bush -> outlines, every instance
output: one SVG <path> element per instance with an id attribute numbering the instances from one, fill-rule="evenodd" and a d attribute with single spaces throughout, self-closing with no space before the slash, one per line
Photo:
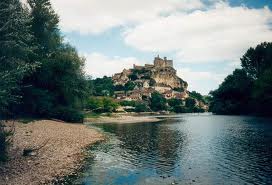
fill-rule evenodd
<path id="1" fill-rule="evenodd" d="M 53 114 L 52 112 L 52 117 L 58 119 L 69 122 L 78 123 L 83 123 L 84 117 L 84 115 L 79 111 L 75 109 L 66 107 L 57 107 L 56 109 L 55 107 Z"/>
<path id="2" fill-rule="evenodd" d="M 173 111 L 176 113 L 187 113 L 188 111 L 188 109 L 184 106 L 180 105 L 176 105 L 173 107 Z"/>
<path id="3" fill-rule="evenodd" d="M 153 111 L 162 111 L 167 109 L 166 103 L 166 99 L 159 93 L 157 92 L 153 92 L 155 93 L 152 93 L 150 101 L 150 106 Z"/>
<path id="4" fill-rule="evenodd" d="M 120 104 L 122 106 L 131 106 L 135 107 L 136 105 L 136 101 L 128 101 L 124 100 L 126 101 L 121 101 Z"/>
<path id="5" fill-rule="evenodd" d="M 119 104 L 113 99 L 109 97 L 90 97 L 87 102 L 85 107 L 93 112 L 99 113 L 106 112 L 111 112 L 115 111 Z"/>
<path id="6" fill-rule="evenodd" d="M 169 106 L 174 107 L 175 106 L 179 106 L 183 105 L 183 101 L 179 99 L 173 98 L 171 99 L 170 99 L 167 101 L 169 105 Z"/>
<path id="7" fill-rule="evenodd" d="M 144 103 L 137 103 L 135 107 L 135 112 L 147 112 L 151 109 Z"/>
<path id="8" fill-rule="evenodd" d="M 14 129 L 11 129 L 7 131 L 6 129 L 5 131 L 5 127 L 1 120 L 0 123 L 0 161 L 5 161 L 7 159 L 7 155 L 6 154 L 8 145 L 11 143 L 11 138 L 14 132 Z"/>

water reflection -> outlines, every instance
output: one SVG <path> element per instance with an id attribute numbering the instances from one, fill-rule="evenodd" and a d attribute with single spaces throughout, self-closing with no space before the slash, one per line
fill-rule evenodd
<path id="1" fill-rule="evenodd" d="M 186 134 L 178 131 L 179 130 L 173 130 L 168 128 L 167 124 L 169 124 L 174 121 L 169 120 L 163 123 L 165 124 L 155 123 L 150 123 L 123 125 L 118 124 L 102 125 L 101 128 L 107 132 L 114 133 L 120 142 L 118 146 L 122 151 L 119 156 L 136 166 L 145 169 L 153 168 L 154 171 L 159 175 L 163 177 L 166 176 L 170 176 L 181 157 L 178 151 L 182 149 L 187 142 L 186 138 Z"/>
<path id="2" fill-rule="evenodd" d="M 272 124 L 271 120 L 267 119 L 247 117 L 231 116 L 193 115 L 182 115 L 159 123 L 125 124 L 100 124 L 96 126 L 111 136 L 109 141 L 95 147 L 90 151 L 96 155 L 95 160 L 90 160 L 87 167 L 84 172 L 73 184 L 174 184 L 272 184 Z"/>

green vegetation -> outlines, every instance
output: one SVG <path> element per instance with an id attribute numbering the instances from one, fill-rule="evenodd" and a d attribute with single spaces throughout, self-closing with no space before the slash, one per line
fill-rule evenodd
<path id="1" fill-rule="evenodd" d="M 192 113 L 201 112 L 205 112 L 205 110 L 197 106 L 197 103 L 196 99 L 190 97 L 183 101 L 179 99 L 172 99 L 168 100 L 169 110 L 173 112 L 180 113 Z"/>
<path id="2" fill-rule="evenodd" d="M 97 78 L 93 80 L 92 79 L 88 80 L 90 88 L 90 92 L 89 90 L 90 95 L 97 96 L 112 96 L 114 93 L 114 87 L 112 79 L 109 77 L 104 76 L 103 78 Z"/>
<path id="3" fill-rule="evenodd" d="M 113 99 L 109 97 L 91 97 L 87 100 L 86 107 L 87 109 L 95 113 L 112 112 L 116 110 L 118 108 L 119 104 Z"/>
<path id="4" fill-rule="evenodd" d="M 166 100 L 160 93 L 156 92 L 155 92 L 153 93 L 152 93 L 150 101 L 150 108 L 154 111 L 160 111 L 167 110 L 166 101 Z"/>
<path id="5" fill-rule="evenodd" d="M 0 162 L 8 160 L 7 159 L 7 157 L 6 152 L 8 147 L 11 143 L 13 134 L 14 134 L 14 128 L 12 128 L 8 130 L 6 129 L 4 124 L 3 121 L 0 121 Z"/>
<path id="6" fill-rule="evenodd" d="M 126 100 L 120 102 L 121 107 L 122 106 L 131 106 L 135 107 L 137 102 L 135 101 L 124 101 Z"/>
<path id="7" fill-rule="evenodd" d="M 211 106 L 211 111 L 218 114 L 252 114 L 272 116 L 272 110 L 271 108 L 272 100 L 272 43 L 262 43 L 255 48 L 250 48 L 246 53 L 241 59 L 241 63 L 242 69 L 236 69 L 232 74 L 227 76 L 222 84 L 214 91 L 210 93 L 212 97 Z"/>
<path id="8" fill-rule="evenodd" d="M 135 106 L 135 112 L 146 112 L 150 111 L 150 109 L 148 105 L 146 103 L 142 102 L 137 102 Z"/>
<path id="9" fill-rule="evenodd" d="M 0 8 L 1 15 L 0 18 L 0 59 L 1 63 L 0 70 L 0 120 L 25 117 L 46 118 L 54 118 L 72 122 L 82 122 L 83 118 L 81 111 L 88 95 L 89 87 L 83 71 L 84 62 L 84 58 L 80 57 L 75 49 L 67 43 L 65 43 L 58 27 L 59 20 L 58 16 L 51 7 L 49 0 L 27 0 L 28 6 L 23 6 L 20 0 L 2 0 Z M 6 149 L 6 145 L 10 132 L 6 131 L 1 123 L 0 135 L 1 159 L 4 154 Z"/>
<path id="10" fill-rule="evenodd" d="M 0 90 L 1 116 L 10 117 L 14 116 L 19 117 L 37 117 L 62 119 L 68 121 L 81 121 L 79 110 L 83 108 L 83 104 L 88 92 L 88 86 L 86 78 L 83 71 L 84 59 L 79 56 L 74 48 L 67 43 L 64 43 L 58 27 L 59 19 L 52 8 L 49 0 L 29 0 L 28 5 L 23 8 L 20 0 L 11 0 L 13 1 L 4 0 L 1 4 L 0 12 L 5 12 L 0 19 L 0 40 L 1 44 L 0 55 L 1 65 L 0 69 L 1 79 Z M 69 114 L 64 113 L 66 110 Z"/>

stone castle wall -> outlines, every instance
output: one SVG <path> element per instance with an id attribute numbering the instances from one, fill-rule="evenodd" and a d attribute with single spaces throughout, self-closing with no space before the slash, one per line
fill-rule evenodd
<path id="1" fill-rule="evenodd" d="M 172 67 L 173 69 L 173 62 L 172 60 L 168 60 L 165 56 L 164 58 L 165 59 L 163 59 L 158 56 L 156 58 L 155 56 L 154 62 L 154 66 L 156 67 L 163 68 L 168 67 Z"/>

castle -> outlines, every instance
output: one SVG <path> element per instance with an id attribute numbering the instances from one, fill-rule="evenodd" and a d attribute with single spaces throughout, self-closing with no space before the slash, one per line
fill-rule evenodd
<path id="1" fill-rule="evenodd" d="M 167 98 L 171 98 L 175 97 L 180 99 L 185 98 L 188 96 L 187 92 L 187 88 L 188 84 L 176 75 L 176 71 L 173 66 L 173 60 L 168 60 L 165 56 L 163 59 L 158 56 L 154 58 L 153 64 L 146 64 L 143 66 L 136 65 L 134 64 L 132 69 L 125 69 L 120 73 L 116 73 L 112 78 L 113 82 L 115 86 L 124 86 L 130 82 L 136 85 L 135 86 L 134 90 L 130 91 L 126 96 L 123 91 L 122 93 L 116 91 L 118 99 L 124 99 L 141 100 L 143 96 L 150 96 L 152 92 L 156 91 L 162 94 Z"/>
<path id="2" fill-rule="evenodd" d="M 159 57 L 159 54 L 158 56 L 154 58 L 153 65 L 151 64 L 145 64 L 145 66 L 138 66 L 134 64 L 133 67 L 134 69 L 138 69 L 139 70 L 143 69 L 147 68 L 145 69 L 160 68 L 166 68 L 168 67 L 173 68 L 173 60 L 168 60 L 167 57 L 164 57 L 163 59 Z"/>

